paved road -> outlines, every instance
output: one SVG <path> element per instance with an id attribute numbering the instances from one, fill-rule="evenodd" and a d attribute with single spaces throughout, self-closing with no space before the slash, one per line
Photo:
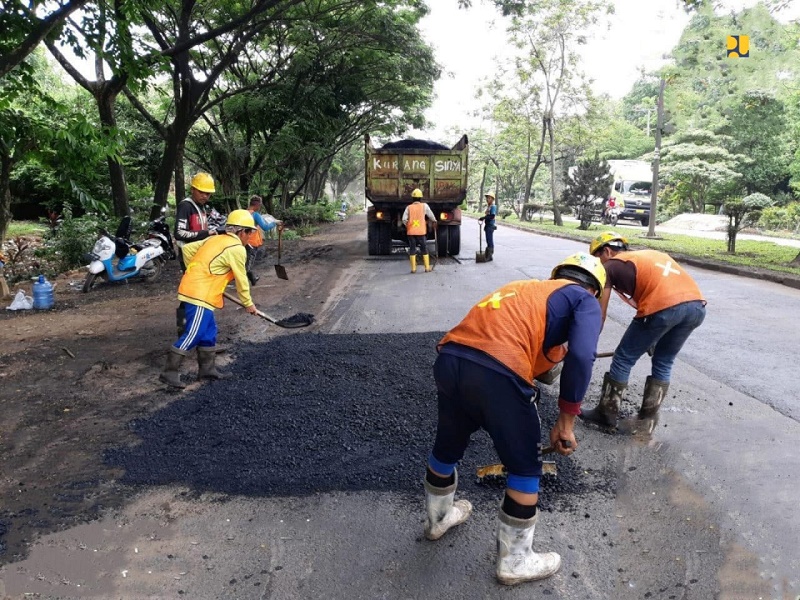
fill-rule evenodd
<path id="1" fill-rule="evenodd" d="M 478 510 L 468 522 L 435 544 L 422 539 L 423 496 L 384 492 L 336 492 L 277 498 L 230 496 L 171 487 L 151 490 L 117 513 L 48 537 L 37 546 L 37 561 L 58 565 L 47 572 L 63 572 L 64 581 L 40 582 L 43 589 L 60 591 L 44 598 L 100 598 L 295 599 L 426 599 L 545 598 L 564 599 L 790 599 L 800 595 L 800 513 L 796 512 L 800 467 L 794 356 L 800 356 L 798 315 L 800 290 L 691 267 L 709 302 L 708 319 L 681 354 L 659 427 L 652 437 L 613 436 L 579 424 L 579 451 L 570 460 L 570 476 L 585 482 L 587 488 L 562 511 L 543 513 L 536 535 L 537 549 L 559 551 L 565 560 L 561 571 L 549 580 L 506 589 L 494 581 L 494 506 Z M 410 276 L 404 255 L 363 259 L 352 266 L 319 316 L 322 334 L 438 332 L 455 325 L 479 297 L 513 278 L 547 278 L 554 264 L 586 244 L 499 227 L 494 263 L 475 264 L 477 241 L 465 233 L 460 260 L 441 260 L 432 273 Z M 632 315 L 628 307 L 613 299 L 600 350 L 612 350 Z M 647 364 L 635 367 L 626 409 L 634 411 L 640 398 Z M 9 587 L 34 576 L 17 563 L 3 573 Z M 80 577 L 97 582 L 91 595 L 74 590 Z M 86 559 L 68 568 L 57 561 L 83 552 L 96 560 Z M 605 363 L 597 364 L 590 396 L 596 398 Z M 412 413 L 407 418 L 421 428 L 433 427 Z M 544 401 L 553 404 L 557 389 L 545 388 Z M 463 231 L 477 232 L 477 221 L 466 220 Z M 127 574 L 136 572 L 138 584 L 130 586 Z M 402 364 L 386 366 L 402 376 Z M 161 591 L 143 595 L 143 588 Z"/>
<path id="2" fill-rule="evenodd" d="M 636 504 L 641 493 L 670 495 L 670 506 L 657 508 L 675 516 L 689 505 L 703 513 L 695 556 L 671 556 L 670 561 L 691 560 L 686 571 L 721 580 L 721 589 L 740 594 L 756 593 L 757 584 L 764 584 L 765 598 L 800 594 L 800 556 L 795 547 L 800 535 L 800 517 L 794 507 L 800 488 L 800 458 L 795 451 L 800 435 L 795 357 L 800 356 L 800 291 L 782 285 L 690 267 L 709 303 L 707 319 L 680 354 L 663 417 L 656 434 L 641 447 L 625 443 L 620 447 L 593 431 L 584 431 L 584 443 L 605 454 L 617 468 L 641 474 L 621 476 L 622 489 L 616 500 L 630 499 L 640 517 L 648 512 L 647 504 Z M 339 311 L 331 330 L 364 332 L 446 329 L 456 323 L 476 300 L 502 283 L 518 278 L 547 278 L 553 266 L 565 256 L 586 248 L 585 244 L 500 227 L 496 233 L 495 262 L 484 264 L 474 263 L 477 240 L 467 233 L 478 225 L 469 219 L 464 224 L 460 262 L 446 260 L 431 274 L 408 276 L 405 257 L 378 259 L 359 272 L 359 285 L 352 289 L 346 309 Z M 601 350 L 612 350 L 633 314 L 629 307 L 612 299 L 608 320 L 601 339 Z M 634 370 L 629 396 L 637 402 L 649 367 L 643 360 Z M 570 521 L 564 528 L 576 527 L 584 541 L 603 536 L 602 530 Z M 663 528 L 660 544 L 679 546 L 680 526 Z M 721 534 L 714 549 L 701 548 L 703 529 Z M 642 559 L 655 570 L 669 552 L 653 552 Z M 562 583 L 578 598 L 589 589 L 567 585 L 574 582 L 564 573 Z M 612 563 L 625 563 L 626 549 L 611 552 Z M 663 474 L 664 491 L 656 483 L 658 471 Z M 605 571 L 599 569 L 583 575 L 602 577 Z M 605 365 L 597 365 L 595 380 L 600 378 Z M 752 580 L 754 588 L 746 588 L 742 578 Z M 650 491 L 627 492 L 640 486 Z M 588 553 L 597 549 L 577 544 Z M 736 594 L 724 597 L 760 597 Z"/>

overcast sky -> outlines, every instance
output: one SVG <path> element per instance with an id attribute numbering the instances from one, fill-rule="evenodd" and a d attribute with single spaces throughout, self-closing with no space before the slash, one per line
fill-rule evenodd
<path id="1" fill-rule="evenodd" d="M 458 10 L 457 0 L 429 0 L 430 13 L 421 24 L 423 34 L 435 50 L 437 60 L 443 68 L 442 78 L 435 86 L 436 98 L 426 117 L 436 125 L 433 129 L 422 132 L 411 132 L 413 136 L 434 139 L 443 143 L 454 143 L 458 140 L 439 139 L 451 128 L 461 131 L 481 124 L 469 116 L 479 105 L 474 95 L 481 82 L 491 77 L 497 63 L 504 55 L 504 24 L 497 10 L 484 0 L 474 0 L 470 10 Z M 627 93 L 638 76 L 641 67 L 650 72 L 663 64 L 663 56 L 676 45 L 689 18 L 677 0 L 614 0 L 615 13 L 610 19 L 609 28 L 597 32 L 586 46 L 583 69 L 594 81 L 595 90 L 619 99 Z M 755 4 L 758 0 L 730 0 L 725 3 L 728 8 L 738 10 Z M 782 14 L 782 20 L 800 17 L 800 2 L 794 2 L 795 6 Z"/>

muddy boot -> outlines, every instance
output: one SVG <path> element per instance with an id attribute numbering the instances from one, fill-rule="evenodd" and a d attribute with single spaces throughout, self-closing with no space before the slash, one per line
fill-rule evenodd
<path id="1" fill-rule="evenodd" d="M 416 255 L 412 255 L 409 257 L 410 261 L 411 269 L 410 273 L 416 273 L 417 266 L 416 261 L 417 263 L 417 259 Z"/>
<path id="2" fill-rule="evenodd" d="M 428 254 L 422 255 L 424 267 L 425 272 L 430 272 L 431 270 L 430 259 Z"/>
<path id="3" fill-rule="evenodd" d="M 638 415 L 640 419 L 653 419 L 658 412 L 661 404 L 666 395 L 669 388 L 669 382 L 658 380 L 648 376 L 645 383 L 643 398 L 643 402 Z"/>
<path id="4" fill-rule="evenodd" d="M 487 263 L 488 262 L 493 260 L 493 247 L 487 247 L 485 255 Z"/>
<path id="5" fill-rule="evenodd" d="M 423 480 L 426 494 L 425 500 L 427 516 L 424 527 L 424 532 L 427 539 L 432 540 L 439 540 L 449 529 L 466 521 L 472 511 L 472 506 L 470 502 L 464 499 L 454 502 L 454 497 L 458 481 L 456 472 L 454 472 L 455 480 L 452 485 L 442 488 L 431 485 L 427 480 Z"/>
<path id="6" fill-rule="evenodd" d="M 579 416 L 585 420 L 606 427 L 612 428 L 616 427 L 622 399 L 624 392 L 627 387 L 627 383 L 620 383 L 610 378 L 609 373 L 605 373 L 602 388 L 600 401 L 594 409 L 586 410 L 582 410 Z"/>
<path id="7" fill-rule="evenodd" d="M 529 519 L 520 519 L 509 516 L 500 509 L 499 514 L 499 520 L 497 534 L 497 568 L 496 573 L 498 581 L 505 585 L 513 585 L 529 581 L 540 580 L 551 576 L 559 570 L 561 563 L 561 558 L 559 554 L 551 552 L 545 553 L 535 553 L 532 548 L 535 526 L 538 519 L 538 513 Z"/>
<path id="8" fill-rule="evenodd" d="M 230 373 L 217 371 L 215 364 L 217 351 L 215 346 L 207 347 L 197 346 L 197 355 L 199 368 L 198 379 L 229 379 L 233 375 Z"/>
<path id="9" fill-rule="evenodd" d="M 248 279 L 251 286 L 255 286 L 258 281 L 260 277 L 256 275 L 251 271 L 247 271 L 246 275 Z"/>
<path id="10" fill-rule="evenodd" d="M 168 384 L 169 386 L 182 389 L 187 386 L 180 380 L 180 368 L 184 358 L 188 353 L 172 346 L 167 354 L 166 365 L 159 377 L 160 381 Z"/>

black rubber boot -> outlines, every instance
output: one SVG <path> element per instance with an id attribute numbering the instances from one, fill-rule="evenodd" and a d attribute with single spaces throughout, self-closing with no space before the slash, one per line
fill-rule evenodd
<path id="1" fill-rule="evenodd" d="M 488 262 L 493 260 L 493 247 L 487 247 L 485 255 L 486 257 L 486 261 Z"/>
<path id="2" fill-rule="evenodd" d="M 217 352 L 215 346 L 209 347 L 197 346 L 197 355 L 199 368 L 198 379 L 228 379 L 233 376 L 231 373 L 221 372 L 216 368 L 215 364 Z"/>
<path id="3" fill-rule="evenodd" d="M 620 409 L 621 403 L 627 384 L 618 382 L 610 378 L 609 373 L 605 373 L 603 383 L 600 400 L 598 404 L 594 409 L 581 411 L 580 417 L 585 420 L 606 427 L 612 428 L 616 427 Z"/>
<path id="4" fill-rule="evenodd" d="M 251 271 L 247 271 L 247 277 L 249 281 L 251 286 L 255 286 L 258 281 L 261 277 L 256 275 Z"/>
<path id="5" fill-rule="evenodd" d="M 669 388 L 669 382 L 657 380 L 648 375 L 645 384 L 643 398 L 643 402 L 638 415 L 640 419 L 651 419 L 657 414 Z"/>
<path id="6" fill-rule="evenodd" d="M 167 354 L 166 365 L 159 377 L 160 381 L 168 384 L 169 386 L 182 389 L 187 386 L 180 380 L 180 368 L 186 353 L 172 346 Z"/>

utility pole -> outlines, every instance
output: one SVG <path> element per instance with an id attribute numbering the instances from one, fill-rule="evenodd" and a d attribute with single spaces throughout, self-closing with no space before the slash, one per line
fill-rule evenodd
<path id="1" fill-rule="evenodd" d="M 659 170 L 661 143 L 664 114 L 663 104 L 664 98 L 664 93 L 666 82 L 663 76 L 660 80 L 659 92 L 657 102 L 657 121 L 655 133 L 655 147 L 654 156 L 652 164 L 652 171 L 651 200 L 648 232 L 646 237 L 652 238 L 657 236 L 655 234 L 655 229 L 657 210 L 657 202 L 659 178 Z"/>

